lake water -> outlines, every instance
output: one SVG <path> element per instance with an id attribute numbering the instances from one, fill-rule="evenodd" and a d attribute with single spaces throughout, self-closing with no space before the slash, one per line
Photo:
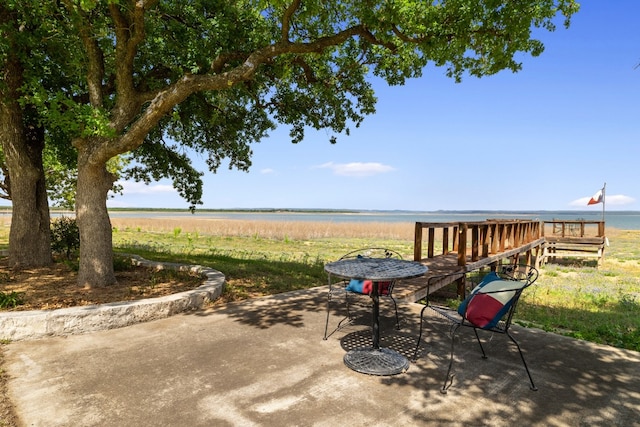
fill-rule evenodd
<path id="1" fill-rule="evenodd" d="M 427 212 L 407 211 L 351 211 L 347 212 L 333 211 L 273 211 L 269 210 L 225 211 L 218 211 L 202 210 L 192 214 L 187 211 L 140 211 L 117 210 L 109 212 L 111 217 L 131 217 L 150 218 L 173 217 L 249 220 L 294 221 L 362 222 L 461 222 L 483 221 L 489 219 L 563 220 L 575 220 L 598 221 L 602 219 L 602 211 L 595 210 L 587 211 L 442 211 Z M 605 213 L 606 226 L 619 229 L 640 230 L 640 211 L 612 211 Z"/>

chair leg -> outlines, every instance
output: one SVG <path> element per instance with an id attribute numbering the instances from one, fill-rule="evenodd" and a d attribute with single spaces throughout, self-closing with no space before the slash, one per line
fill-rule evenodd
<path id="1" fill-rule="evenodd" d="M 328 295 L 327 300 L 327 308 L 326 319 L 324 336 L 323 340 L 327 340 L 328 338 L 328 327 L 330 312 L 330 305 L 331 297 L 332 296 Z"/>
<path id="2" fill-rule="evenodd" d="M 534 391 L 538 390 L 534 383 L 528 367 L 523 354 L 519 345 L 513 336 L 507 330 L 507 334 L 511 340 L 516 346 L 518 350 L 525 369 L 530 381 L 530 389 Z"/>
<path id="3" fill-rule="evenodd" d="M 441 391 L 442 394 L 446 394 L 448 389 L 451 385 L 453 381 L 453 375 L 450 374 L 451 372 L 454 359 L 454 355 L 455 335 L 457 331 L 461 324 L 456 324 L 454 328 L 452 329 L 451 333 L 452 337 L 451 346 L 451 351 L 449 364 L 447 372 Z"/>
<path id="4" fill-rule="evenodd" d="M 487 357 L 483 347 L 482 343 L 480 339 L 476 328 L 473 328 L 474 332 L 480 347 L 481 348 L 482 356 L 483 359 L 487 359 Z"/>
<path id="5" fill-rule="evenodd" d="M 398 330 L 402 329 L 400 327 L 398 310 L 396 301 L 390 294 L 389 297 L 392 300 L 394 307 L 396 319 L 396 329 Z"/>
<path id="6" fill-rule="evenodd" d="M 339 321 L 335 329 L 330 333 L 328 333 L 328 326 L 330 314 L 330 310 L 331 296 L 328 297 L 327 306 L 327 314 L 325 326 L 325 331 L 323 340 L 327 340 L 331 335 L 342 328 L 345 321 L 348 323 L 352 320 L 349 308 L 348 296 L 345 295 L 346 300 L 347 314 L 344 318 Z"/>
<path id="7" fill-rule="evenodd" d="M 425 305 L 421 311 L 420 314 L 420 322 L 419 335 L 418 337 L 416 346 L 412 360 L 414 362 L 417 360 L 417 356 L 423 332 L 423 316 L 425 309 L 429 306 Z"/>
<path id="8" fill-rule="evenodd" d="M 349 295 L 348 293 L 345 293 L 345 299 L 347 314 L 347 318 L 349 319 L 353 318 L 351 316 L 350 310 Z"/>

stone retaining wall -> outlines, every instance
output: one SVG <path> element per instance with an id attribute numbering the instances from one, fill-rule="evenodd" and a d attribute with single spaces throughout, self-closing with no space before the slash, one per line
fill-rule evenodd
<path id="1" fill-rule="evenodd" d="M 203 284 L 196 289 L 162 297 L 134 301 L 74 307 L 52 310 L 43 310 L 8 312 L 0 312 L 0 339 L 13 341 L 38 339 L 42 337 L 71 335 L 117 328 L 167 317 L 190 310 L 202 308 L 206 302 L 219 298 L 224 289 L 225 277 L 221 272 L 204 266 L 157 262 L 146 260 L 138 256 L 130 255 L 134 264 L 161 269 L 172 269 L 195 272 L 204 278 Z"/>

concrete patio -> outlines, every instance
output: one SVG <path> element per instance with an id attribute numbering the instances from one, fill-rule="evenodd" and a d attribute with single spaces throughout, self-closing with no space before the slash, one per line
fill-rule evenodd
<path id="1" fill-rule="evenodd" d="M 346 350 L 369 344 L 368 315 L 364 310 L 358 321 L 322 341 L 325 317 L 324 287 L 195 311 L 123 328 L 78 335 L 17 342 L 6 345 L 5 367 L 9 380 L 9 392 L 23 426 L 321 426 L 480 425 L 503 426 L 640 426 L 640 354 L 563 337 L 534 329 L 512 328 L 524 351 L 538 391 L 531 391 L 520 357 L 506 337 L 497 335 L 487 346 L 488 360 L 481 359 L 472 331 L 462 331 L 456 359 L 454 382 L 446 396 L 439 392 L 448 360 L 449 342 L 445 325 L 434 319 L 430 321 L 419 359 L 405 373 L 386 377 L 370 376 L 353 372 L 342 363 Z M 395 330 L 390 316 L 383 326 L 383 344 L 408 356 L 413 354 L 421 305 L 408 304 L 401 306 L 403 329 Z"/>

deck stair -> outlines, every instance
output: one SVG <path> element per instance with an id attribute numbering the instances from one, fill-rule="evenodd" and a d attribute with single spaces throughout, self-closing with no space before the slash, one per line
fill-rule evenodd
<path id="1" fill-rule="evenodd" d="M 604 259 L 604 254 L 607 241 L 604 231 L 604 221 L 579 221 L 547 221 L 546 224 L 552 226 L 545 229 L 551 228 L 551 235 L 545 237 L 545 242 L 543 254 L 543 262 L 555 261 L 560 258 L 593 258 L 597 259 L 597 265 L 600 266 Z M 589 233 L 590 229 L 597 231 L 594 233 Z"/>

